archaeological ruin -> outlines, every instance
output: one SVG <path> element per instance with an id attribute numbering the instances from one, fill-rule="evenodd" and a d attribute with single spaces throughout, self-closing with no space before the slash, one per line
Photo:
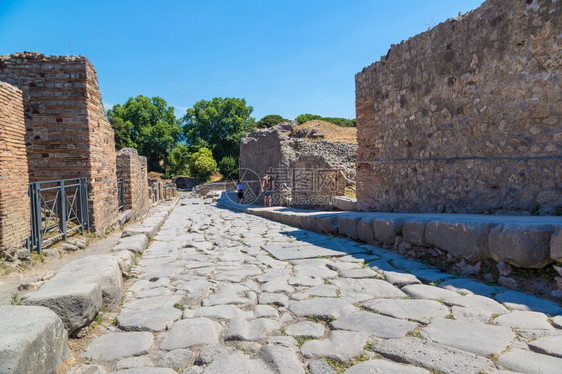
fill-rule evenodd
<path id="1" fill-rule="evenodd" d="M 295 122 L 290 123 L 283 123 L 267 129 L 255 129 L 244 137 L 240 143 L 240 166 L 242 182 L 248 182 L 250 190 L 245 191 L 249 198 L 259 203 L 262 199 L 260 180 L 268 170 L 276 182 L 275 189 L 283 197 L 286 193 L 291 193 L 292 201 L 289 205 L 307 207 L 321 207 L 325 208 L 331 206 L 331 197 L 344 195 L 348 180 L 354 173 L 357 148 L 354 137 L 351 141 L 331 141 L 324 139 L 322 134 L 302 128 Z"/>
<path id="2" fill-rule="evenodd" d="M 30 231 L 30 216 L 29 205 L 26 148 L 24 139 L 25 131 L 22 92 L 17 88 L 7 83 L 0 81 L 0 253 L 14 254 L 16 249 L 28 238 Z"/>
<path id="3" fill-rule="evenodd" d="M 414 212 L 459 212 L 480 213 L 531 212 L 535 214 L 553 214 L 562 210 L 562 91 L 560 85 L 562 71 L 560 26 L 561 12 L 560 2 L 548 0 L 488 0 L 480 7 L 460 17 L 448 20 L 427 31 L 391 47 L 385 56 L 356 75 L 356 109 L 358 133 L 357 186 L 358 208 L 364 210 Z"/>
<path id="4" fill-rule="evenodd" d="M 0 80 L 11 84 L 22 90 L 25 119 L 25 142 L 27 151 L 29 182 L 84 177 L 88 178 L 90 222 L 93 230 L 100 234 L 117 222 L 117 189 L 114 134 L 104 110 L 98 85 L 96 71 L 88 59 L 82 56 L 48 56 L 34 52 L 24 52 L 0 57 Z"/>
<path id="5" fill-rule="evenodd" d="M 123 178 L 124 185 L 125 201 L 124 210 L 132 210 L 132 218 L 135 219 L 143 216 L 148 210 L 152 201 L 149 200 L 148 188 L 147 165 L 147 161 L 146 157 L 138 155 L 138 151 L 133 148 L 123 148 L 116 154 L 117 178 Z"/>

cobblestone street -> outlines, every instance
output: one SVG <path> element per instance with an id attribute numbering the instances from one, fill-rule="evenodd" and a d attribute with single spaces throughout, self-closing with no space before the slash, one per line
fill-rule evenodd
<path id="1" fill-rule="evenodd" d="M 116 371 L 124 373 L 309 373 L 313 374 L 344 373 L 559 373 L 562 366 L 562 320 L 560 305 L 530 296 L 513 303 L 513 291 L 450 275 L 381 248 L 342 238 L 333 238 L 207 204 L 200 199 L 182 199 L 131 272 L 135 275 L 128 281 L 122 309 L 115 316 L 115 323 L 106 322 L 98 329 L 102 334 L 92 342 L 82 354 L 84 362 L 72 368 L 69 373 L 100 373 Z"/>

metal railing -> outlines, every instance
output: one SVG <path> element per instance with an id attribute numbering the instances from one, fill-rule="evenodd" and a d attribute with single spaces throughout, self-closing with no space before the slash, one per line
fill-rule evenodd
<path id="1" fill-rule="evenodd" d="M 37 250 L 40 254 L 44 245 L 59 238 L 66 240 L 68 235 L 73 232 L 79 230 L 84 234 L 85 230 L 89 230 L 87 178 L 82 178 L 71 179 L 39 182 L 29 183 L 29 190 L 31 213 L 31 235 L 28 241 L 28 248 Z"/>
<path id="2" fill-rule="evenodd" d="M 124 179 L 122 178 L 118 178 L 118 197 L 119 207 L 119 211 L 124 211 L 125 207 L 125 196 Z"/>

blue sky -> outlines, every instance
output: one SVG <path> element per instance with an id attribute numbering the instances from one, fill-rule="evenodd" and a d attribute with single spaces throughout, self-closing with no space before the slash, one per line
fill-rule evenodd
<path id="1" fill-rule="evenodd" d="M 159 96 L 175 107 L 177 115 L 182 115 L 196 100 L 218 97 L 243 97 L 254 109 L 253 116 L 258 119 L 268 114 L 279 114 L 290 120 L 302 113 L 313 113 L 325 116 L 355 118 L 354 75 L 387 53 L 390 46 L 417 34 L 445 20 L 479 7 L 483 0 L 378 0 L 364 1 L 342 0 L 162 1 L 34 1 L 0 0 L 0 55 L 23 51 L 37 51 L 47 54 L 70 54 L 87 56 L 96 68 L 103 99 L 106 105 L 125 102 L 129 97 L 138 95 Z"/>

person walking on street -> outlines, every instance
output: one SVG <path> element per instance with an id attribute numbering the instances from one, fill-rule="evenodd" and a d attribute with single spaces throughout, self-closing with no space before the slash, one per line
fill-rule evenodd
<path id="1" fill-rule="evenodd" d="M 272 177 L 270 176 L 268 171 L 266 171 L 264 176 L 262 180 L 262 188 L 261 190 L 263 194 L 264 192 L 264 207 L 266 206 L 268 201 L 270 208 L 272 205 L 272 196 L 274 187 L 274 181 Z"/>
<path id="2" fill-rule="evenodd" d="M 237 195 L 237 202 L 238 204 L 243 203 L 244 191 L 244 184 L 239 180 L 238 180 L 236 185 Z"/>

